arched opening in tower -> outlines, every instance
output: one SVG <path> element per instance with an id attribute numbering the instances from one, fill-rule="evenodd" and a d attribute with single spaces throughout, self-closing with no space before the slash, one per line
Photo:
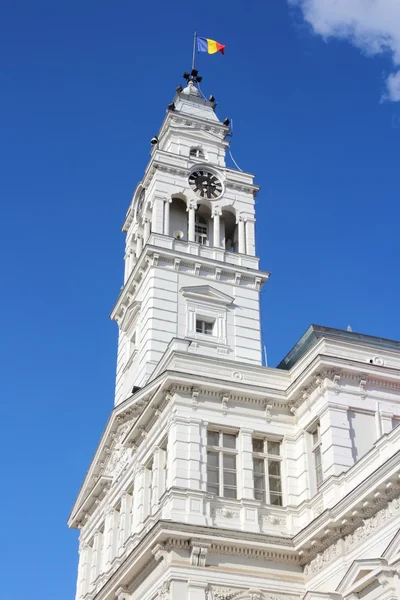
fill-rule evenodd
<path id="1" fill-rule="evenodd" d="M 222 212 L 221 223 L 221 230 L 222 246 L 229 252 L 238 252 L 238 239 L 236 219 L 236 215 L 229 210 L 224 209 Z"/>

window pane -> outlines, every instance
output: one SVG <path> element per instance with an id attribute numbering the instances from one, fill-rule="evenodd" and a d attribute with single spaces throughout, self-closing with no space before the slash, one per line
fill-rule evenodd
<path id="1" fill-rule="evenodd" d="M 204 322 L 204 333 L 210 335 L 211 335 L 213 331 L 213 323 L 209 322 Z"/>
<path id="2" fill-rule="evenodd" d="M 256 473 L 264 474 L 264 460 L 262 459 L 253 459 L 254 471 Z"/>
<path id="3" fill-rule="evenodd" d="M 219 444 L 219 434 L 218 432 L 208 431 L 207 434 L 207 444 L 210 446 L 218 446 Z"/>
<path id="4" fill-rule="evenodd" d="M 236 435 L 226 434 L 224 432 L 223 437 L 223 446 L 226 448 L 236 449 Z"/>
<path id="5" fill-rule="evenodd" d="M 219 456 L 217 452 L 213 452 L 209 451 L 207 453 L 207 462 L 208 466 L 215 467 L 217 468 L 219 465 Z"/>
<path id="6" fill-rule="evenodd" d="M 219 493 L 219 486 L 207 484 L 207 490 L 210 494 L 211 493 L 218 495 Z"/>
<path id="7" fill-rule="evenodd" d="M 276 455 L 280 455 L 280 443 L 278 442 L 267 441 L 267 448 L 268 454 Z"/>
<path id="8" fill-rule="evenodd" d="M 265 502 L 265 492 L 262 490 L 255 490 L 254 492 L 254 496 L 256 500 L 258 500 L 262 502 Z"/>
<path id="9" fill-rule="evenodd" d="M 315 462 L 317 466 L 320 466 L 322 462 L 321 452 L 321 448 L 319 446 L 314 452 L 314 456 Z"/>
<path id="10" fill-rule="evenodd" d="M 224 454 L 223 457 L 223 465 L 224 469 L 228 469 L 235 470 L 236 468 L 236 456 L 234 455 Z"/>
<path id="11" fill-rule="evenodd" d="M 228 472 L 224 471 L 223 475 L 224 481 L 224 485 L 226 485 L 236 487 L 236 473 L 232 472 Z"/>
<path id="12" fill-rule="evenodd" d="M 259 439 L 253 438 L 253 451 L 256 452 L 264 452 L 264 441 L 261 439 Z"/>
<path id="13" fill-rule="evenodd" d="M 264 476 L 256 475 L 254 477 L 254 488 L 258 490 L 264 490 L 265 486 L 264 485 Z"/>
<path id="14" fill-rule="evenodd" d="M 317 444 L 319 440 L 319 430 L 317 427 L 312 433 L 312 439 L 313 445 Z"/>
<path id="15" fill-rule="evenodd" d="M 212 484 L 218 484 L 219 482 L 219 474 L 218 470 L 208 468 L 207 471 L 207 482 L 211 483 Z"/>
<path id="16" fill-rule="evenodd" d="M 270 504 L 278 506 L 282 506 L 282 496 L 277 494 L 271 493 L 270 496 Z"/>
<path id="17" fill-rule="evenodd" d="M 318 465 L 316 469 L 316 474 L 317 484 L 320 484 L 323 480 L 323 476 L 322 465 Z"/>
<path id="18" fill-rule="evenodd" d="M 231 498 L 236 498 L 237 496 L 236 489 L 234 488 L 230 488 L 224 487 L 224 497 Z"/>
<path id="19" fill-rule="evenodd" d="M 269 480 L 269 487 L 271 492 L 281 492 L 281 482 L 280 478 L 276 478 L 270 477 Z"/>
<path id="20" fill-rule="evenodd" d="M 269 475 L 281 476 L 280 475 L 280 462 L 278 461 L 268 461 L 268 465 Z"/>

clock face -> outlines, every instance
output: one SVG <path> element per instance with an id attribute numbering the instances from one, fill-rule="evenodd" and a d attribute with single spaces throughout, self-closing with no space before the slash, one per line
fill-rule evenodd
<path id="1" fill-rule="evenodd" d="M 202 198 L 209 199 L 214 199 L 220 196 L 223 190 L 221 181 L 213 174 L 209 172 L 201 170 L 193 172 L 189 177 L 189 184 L 191 188 L 196 194 Z"/>

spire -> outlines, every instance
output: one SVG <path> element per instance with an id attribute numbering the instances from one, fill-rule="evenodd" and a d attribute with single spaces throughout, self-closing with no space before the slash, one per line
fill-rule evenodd
<path id="1" fill-rule="evenodd" d="M 186 87 L 179 85 L 176 89 L 176 95 L 173 101 L 168 106 L 168 111 L 175 111 L 202 118 L 214 121 L 219 121 L 214 111 L 216 104 L 214 96 L 210 96 L 208 100 L 204 98 L 198 86 L 203 78 L 199 74 L 198 70 L 192 68 L 192 72 L 184 72 L 183 77 L 186 81 Z"/>

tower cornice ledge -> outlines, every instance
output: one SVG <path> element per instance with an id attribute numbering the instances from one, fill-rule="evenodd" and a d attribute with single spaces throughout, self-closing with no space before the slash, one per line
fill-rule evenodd
<path id="1" fill-rule="evenodd" d="M 231 275 L 233 284 L 237 279 L 236 274 L 240 274 L 242 278 L 252 279 L 254 286 L 260 289 L 270 276 L 269 272 L 258 270 L 259 258 L 246 255 L 230 253 L 222 249 L 204 248 L 200 245 L 175 239 L 161 234 L 151 234 L 150 238 L 132 272 L 122 289 L 110 315 L 112 321 L 121 318 L 131 301 L 137 286 L 146 272 L 153 264 L 155 260 L 160 264 L 160 259 L 166 259 L 165 268 L 172 267 L 176 258 L 180 259 L 187 269 L 191 267 L 195 275 L 199 262 L 212 276 L 206 278 L 204 273 L 198 275 L 199 279 L 207 283 L 212 279 L 216 279 L 212 275 L 216 269 L 222 269 L 221 273 Z M 166 247 L 150 243 L 157 240 L 159 244 L 162 239 Z M 216 256 L 218 258 L 210 258 L 207 254 Z M 193 250 L 197 250 L 197 254 L 193 254 Z M 241 262 L 245 264 L 237 264 Z"/>

